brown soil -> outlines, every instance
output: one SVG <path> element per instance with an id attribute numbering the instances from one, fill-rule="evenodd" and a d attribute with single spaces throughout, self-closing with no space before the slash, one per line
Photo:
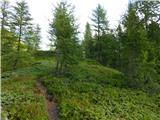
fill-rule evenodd
<path id="1" fill-rule="evenodd" d="M 58 117 L 58 109 L 57 104 L 50 98 L 52 97 L 48 95 L 47 92 L 46 88 L 39 82 L 37 82 L 37 86 L 39 90 L 41 93 L 42 94 L 45 96 L 46 100 L 47 107 L 48 111 L 49 120 L 59 120 Z"/>

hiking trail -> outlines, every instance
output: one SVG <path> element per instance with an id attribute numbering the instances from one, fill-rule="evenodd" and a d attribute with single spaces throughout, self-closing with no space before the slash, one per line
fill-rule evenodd
<path id="1" fill-rule="evenodd" d="M 50 120 L 59 120 L 58 117 L 58 107 L 56 103 L 52 100 L 52 96 L 48 95 L 46 88 L 44 87 L 40 81 L 37 81 L 37 85 L 38 89 L 40 92 L 40 93 L 44 95 L 46 99 L 47 108 L 49 119 Z"/>

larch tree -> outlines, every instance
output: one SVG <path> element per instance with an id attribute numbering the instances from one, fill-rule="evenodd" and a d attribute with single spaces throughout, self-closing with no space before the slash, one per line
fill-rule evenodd
<path id="1" fill-rule="evenodd" d="M 141 0 L 143 1 L 136 1 L 135 4 L 136 9 L 137 7 L 137 12 L 138 12 L 141 19 L 141 21 L 144 25 L 147 30 L 149 24 L 150 24 L 151 21 L 159 22 L 160 20 L 160 1 L 156 0 L 158 1 L 154 0 L 156 1 L 145 1 Z"/>
<path id="2" fill-rule="evenodd" d="M 160 1 L 136 1 L 135 3 L 137 11 L 137 13 L 140 17 L 140 20 L 143 25 L 144 25 L 147 36 L 147 40 L 146 41 L 148 44 L 147 48 L 145 61 L 146 61 L 144 65 L 145 71 L 145 83 L 156 81 L 159 80 L 156 78 L 160 78 L 158 76 L 159 72 L 160 60 L 159 54 L 160 55 L 160 36 L 159 38 L 160 30 Z"/>
<path id="3" fill-rule="evenodd" d="M 8 37 L 11 37 L 10 28 L 9 29 L 10 25 L 10 14 L 11 14 L 10 10 L 11 8 L 8 1 L 4 0 L 3 1 L 2 0 L 0 5 L 1 9 L 1 17 L 0 15 L 1 19 L 1 39 L 2 51 L 2 55 L 7 53 L 8 52 L 10 51 L 7 51 L 11 49 L 11 45 L 13 41 L 10 41 L 12 40 Z"/>
<path id="4" fill-rule="evenodd" d="M 144 85 L 144 83 L 150 79 L 152 79 L 151 78 L 153 74 L 149 74 L 152 72 L 151 64 L 148 61 L 148 50 L 150 46 L 148 42 L 147 32 L 146 29 L 145 24 L 142 23 L 137 13 L 137 8 L 135 7 L 135 3 L 129 3 L 128 12 L 123 22 L 124 32 L 124 39 L 125 41 L 123 43 L 124 50 L 123 51 L 123 65 L 126 65 L 123 72 L 124 72 L 128 80 L 128 85 L 132 86 L 133 87 L 140 87 Z"/>
<path id="5" fill-rule="evenodd" d="M 121 24 L 119 24 L 116 30 L 117 34 L 116 33 L 117 43 L 117 64 L 116 64 L 118 69 L 121 70 L 122 70 L 123 62 L 122 63 L 123 59 L 122 55 L 123 49 L 123 45 L 124 37 L 123 33 L 124 34 L 122 30 Z"/>
<path id="6" fill-rule="evenodd" d="M 88 21 L 85 27 L 85 30 L 83 44 L 85 54 L 85 58 L 93 58 L 93 51 L 94 53 L 93 48 L 93 43 L 92 32 L 90 27 L 90 23 L 89 25 Z"/>
<path id="7" fill-rule="evenodd" d="M 151 47 L 149 54 L 151 60 L 156 59 L 157 55 L 157 51 L 159 44 L 158 39 L 160 38 L 155 34 L 157 34 L 159 30 L 160 16 L 160 1 L 139 1 L 135 2 L 137 10 L 137 12 L 140 16 L 140 19 L 141 21 L 144 25 L 148 35 L 147 34 L 148 40 L 148 41 L 150 44 L 150 49 Z M 155 33 L 154 35 L 152 34 Z"/>
<path id="8" fill-rule="evenodd" d="M 10 29 L 10 25 L 11 19 L 10 20 L 11 14 L 11 7 L 8 1 L 4 0 L 2 0 L 0 3 L 1 15 L 0 13 L 1 23 L 1 56 L 2 64 L 1 68 L 2 66 L 2 71 L 9 70 L 11 70 L 12 62 L 13 64 L 12 60 L 14 55 L 15 50 L 14 52 L 14 47 L 16 40 L 14 35 L 11 31 Z"/>
<path id="9" fill-rule="evenodd" d="M 14 12 L 12 14 L 12 29 L 15 34 L 16 35 L 18 40 L 16 50 L 17 48 L 17 55 L 15 57 L 13 68 L 14 69 L 16 69 L 17 65 L 18 64 L 21 57 L 20 58 L 21 52 L 20 54 L 21 49 L 21 45 L 24 44 L 21 42 L 25 40 L 26 33 L 27 34 L 26 32 L 28 28 L 28 26 L 32 25 L 31 24 L 31 20 L 32 20 L 31 16 L 29 12 L 29 9 L 27 4 L 24 0 L 19 2 L 18 3 L 17 1 L 16 6 L 13 6 Z"/>
<path id="10" fill-rule="evenodd" d="M 27 50 L 30 54 L 34 54 L 36 51 L 37 50 L 41 47 L 39 46 L 41 41 L 41 29 L 39 25 L 37 24 L 36 26 L 30 25 L 32 26 L 28 26 L 26 33 L 27 33 L 25 36 L 25 42 L 27 46 Z"/>
<path id="11" fill-rule="evenodd" d="M 64 75 L 67 71 L 70 65 L 77 63 L 78 53 L 79 50 L 78 49 L 79 47 L 77 35 L 78 33 L 77 27 L 74 15 L 73 14 L 73 7 L 65 2 L 60 2 L 57 6 L 54 13 L 54 17 L 53 20 L 50 24 L 50 31 L 49 29 L 50 39 L 55 42 L 54 43 L 56 58 L 57 63 L 56 64 L 56 68 L 55 72 L 57 76 L 62 75 Z"/>
<path id="12" fill-rule="evenodd" d="M 0 15 L 1 19 L 1 38 L 2 42 L 5 36 L 5 31 L 7 28 L 6 27 L 8 26 L 9 22 L 8 22 L 10 10 L 9 12 L 10 5 L 9 7 L 9 2 L 5 0 L 3 0 L 3 2 L 2 0 L 0 4 L 1 10 L 1 17 Z"/>
<path id="13" fill-rule="evenodd" d="M 23 43 L 25 43 L 25 44 L 27 48 L 26 48 L 28 53 L 32 54 L 34 46 L 34 30 L 33 25 L 31 25 L 27 26 L 27 27 L 24 32 L 25 32 L 24 38 L 23 39 Z"/>
<path id="14" fill-rule="evenodd" d="M 103 57 L 102 53 L 103 47 L 102 49 L 103 43 L 102 36 L 103 36 L 107 33 L 108 29 L 108 22 L 106 16 L 106 12 L 103 7 L 102 7 L 99 3 L 97 7 L 93 12 L 92 17 L 91 19 L 93 23 L 92 26 L 93 24 L 93 29 L 95 33 L 94 37 L 95 35 L 95 58 L 98 62 L 103 63 L 103 58 L 101 57 Z"/>
<path id="15" fill-rule="evenodd" d="M 34 31 L 34 50 L 38 50 L 40 48 L 41 38 L 41 29 L 39 25 L 40 24 L 37 24 Z"/>
<path id="16" fill-rule="evenodd" d="M 124 52 L 123 54 L 124 64 L 128 65 L 124 68 L 124 73 L 126 74 L 127 78 L 129 81 L 128 85 L 129 84 L 133 84 L 133 80 L 134 82 L 136 75 L 137 77 L 137 63 L 136 61 L 139 55 L 138 52 L 139 54 L 139 50 L 138 46 L 139 48 L 138 42 L 139 40 L 137 35 L 138 35 L 139 18 L 138 17 L 136 14 L 136 10 L 134 8 L 132 3 L 129 3 L 128 10 L 128 12 L 126 16 L 125 17 L 125 21 L 124 19 L 123 24 L 125 29 L 124 33 L 125 31 L 125 36 L 126 38 L 124 44 Z"/>

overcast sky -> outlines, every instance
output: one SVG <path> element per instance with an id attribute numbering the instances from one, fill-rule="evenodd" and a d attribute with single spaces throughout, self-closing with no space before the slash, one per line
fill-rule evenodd
<path id="1" fill-rule="evenodd" d="M 75 15 L 78 20 L 77 23 L 81 24 L 79 26 L 79 27 L 80 34 L 81 38 L 84 32 L 85 25 L 87 21 L 90 22 L 90 18 L 92 15 L 92 10 L 96 8 L 97 4 L 99 3 L 104 7 L 107 12 L 107 17 L 109 21 L 110 28 L 115 28 L 117 25 L 120 19 L 120 18 L 126 10 L 127 9 L 128 1 L 129 0 L 67 0 L 68 2 L 75 6 Z M 26 0 L 29 6 L 30 12 L 34 20 L 34 23 L 38 23 L 40 25 L 41 29 L 41 33 L 42 39 L 41 47 L 44 51 L 45 50 L 49 49 L 47 45 L 49 44 L 48 35 L 48 28 L 49 22 L 52 18 L 52 11 L 54 10 L 54 6 L 56 6 L 56 3 L 60 1 L 61 0 Z M 15 6 L 15 2 L 21 0 L 9 0 L 13 6 L 14 4 Z"/>

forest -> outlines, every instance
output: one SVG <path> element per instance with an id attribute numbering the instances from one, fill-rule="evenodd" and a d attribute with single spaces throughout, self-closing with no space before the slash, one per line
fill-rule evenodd
<path id="1" fill-rule="evenodd" d="M 79 25 L 75 16 L 74 5 L 64 0 L 58 2 L 56 6 L 53 6 L 52 19 L 49 24 L 48 33 L 48 38 L 50 42 L 49 46 L 50 50 L 42 50 L 40 46 L 42 39 L 42 33 L 40 25 L 34 23 L 28 5 L 27 0 L 18 1 L 13 7 L 8 0 L 0 0 L 1 16 L 1 92 L 1 120 L 160 120 L 160 1 L 156 0 L 130 0 L 128 4 L 127 9 L 122 16 L 116 29 L 110 28 L 106 8 L 101 4 L 97 4 L 97 7 L 92 11 L 92 15 L 86 25 L 82 41 L 79 37 Z"/>

